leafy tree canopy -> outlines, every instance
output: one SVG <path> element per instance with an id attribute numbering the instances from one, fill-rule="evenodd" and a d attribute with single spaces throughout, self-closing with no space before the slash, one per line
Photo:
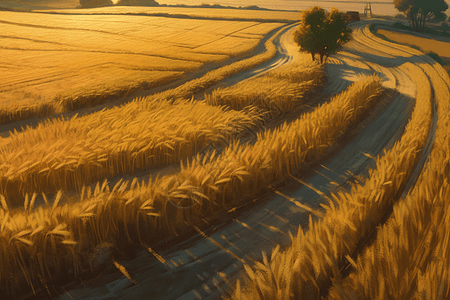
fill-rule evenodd
<path id="1" fill-rule="evenodd" d="M 301 23 L 298 29 L 294 34 L 294 41 L 300 46 L 300 50 L 310 52 L 314 61 L 315 59 L 315 54 L 320 54 L 320 62 L 323 63 L 323 56 L 327 60 L 328 56 L 341 50 L 343 44 L 347 43 L 350 39 L 351 29 L 347 27 L 343 14 L 333 7 L 330 14 L 318 6 L 316 6 L 304 11 L 301 18 Z"/>
<path id="2" fill-rule="evenodd" d="M 440 12 L 438 13 L 433 16 L 433 20 L 441 22 L 439 21 L 445 21 L 447 19 L 447 15 L 443 12 Z"/>
<path id="3" fill-rule="evenodd" d="M 448 4 L 443 0 L 393 0 L 395 8 L 404 14 L 414 30 L 419 32 L 424 30 L 426 21 L 435 18 L 441 18 L 443 13 L 448 9 Z"/>

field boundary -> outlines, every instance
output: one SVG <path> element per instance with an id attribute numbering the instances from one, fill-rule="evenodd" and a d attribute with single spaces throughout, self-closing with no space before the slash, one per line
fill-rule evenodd
<path id="1" fill-rule="evenodd" d="M 252 18 L 235 18 L 213 17 L 191 15 L 163 13 L 90 13 L 88 14 L 80 12 L 81 13 L 67 12 L 57 12 L 35 11 L 34 13 L 50 14 L 63 15 L 108 15 L 135 16 L 158 17 L 170 18 L 185 19 L 193 19 L 208 20 L 231 21 L 256 22 L 267 23 L 285 23 L 290 24 L 298 22 L 293 20 L 279 19 L 274 19 Z"/>

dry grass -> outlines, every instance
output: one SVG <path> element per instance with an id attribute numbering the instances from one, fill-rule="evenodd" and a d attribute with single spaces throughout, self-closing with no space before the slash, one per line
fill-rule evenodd
<path id="1" fill-rule="evenodd" d="M 0 18 L 6 21 L 1 25 L 5 33 L 1 38 L 0 61 L 1 66 L 0 79 L 0 123 L 11 122 L 35 116 L 40 116 L 68 111 L 105 102 L 107 98 L 124 96 L 140 90 L 156 87 L 182 77 L 187 72 L 195 70 L 208 63 L 218 63 L 254 50 L 264 35 L 284 24 L 280 23 L 269 23 L 215 20 L 177 19 L 160 17 L 124 16 L 61 15 L 11 12 L 0 12 Z"/>
<path id="2" fill-rule="evenodd" d="M 23 210 L 8 210 L 5 198 L 0 199 L 3 207 L 0 211 L 0 241 L 0 253 L 7 253 L 7 259 L 1 261 L 0 282 L 5 291 L 10 294 L 20 286 L 23 293 L 25 285 L 35 288 L 42 285 L 40 279 L 47 284 L 57 284 L 57 278 L 67 277 L 68 270 L 72 270 L 72 275 L 77 275 L 94 262 L 89 259 L 89 253 L 100 245 L 109 243 L 118 248 L 126 241 L 137 243 L 152 243 L 190 228 L 206 217 L 211 219 L 220 210 L 253 199 L 254 195 L 264 189 L 269 181 L 286 178 L 289 172 L 301 168 L 308 161 L 320 158 L 344 131 L 360 121 L 366 111 L 373 106 L 381 92 L 381 85 L 378 78 L 370 77 L 353 85 L 347 90 L 313 112 L 306 115 L 291 124 L 285 124 L 278 129 L 264 132 L 258 136 L 258 141 L 253 145 L 232 145 L 216 158 L 214 152 L 196 158 L 183 164 L 181 173 L 139 183 L 136 179 L 131 183 L 119 181 L 110 191 L 106 180 L 102 185 L 98 184 L 94 191 L 83 189 L 78 202 L 59 205 L 63 196 L 59 192 L 52 204 L 34 209 L 36 195 L 26 196 Z"/>
<path id="3" fill-rule="evenodd" d="M 74 117 L 66 120 L 60 119 L 40 124 L 35 128 L 31 128 L 19 133 L 12 133 L 10 137 L 2 139 L 0 143 L 0 190 L 9 203 L 18 204 L 17 199 L 22 199 L 26 193 L 39 192 L 51 192 L 61 189 L 66 190 L 74 188 L 79 190 L 83 185 L 120 174 L 129 174 L 144 168 L 166 165 L 190 157 L 212 142 L 216 142 L 222 139 L 230 139 L 229 133 L 238 134 L 256 124 L 260 118 L 257 113 L 253 113 L 251 109 L 246 112 L 236 112 L 220 106 L 215 107 L 199 102 L 178 100 L 174 102 L 163 99 L 138 99 L 125 105 L 78 118 Z"/>
<path id="4" fill-rule="evenodd" d="M 246 273 L 249 278 L 241 288 L 240 282 L 231 298 L 236 299 L 317 299 L 326 294 L 332 282 L 339 282 L 342 278 L 341 269 L 348 261 L 353 262 L 351 258 L 359 243 L 378 225 L 379 221 L 400 196 L 403 189 L 417 162 L 417 152 L 421 150 L 425 144 L 431 121 L 431 92 L 430 87 L 420 83 L 427 82 L 427 77 L 411 64 L 407 64 L 410 74 L 414 74 L 414 80 L 418 88 L 416 107 L 401 139 L 390 150 L 385 151 L 385 155 L 377 158 L 377 167 L 369 171 L 369 176 L 364 183 L 353 185 L 349 191 L 339 191 L 332 193 L 328 199 L 329 205 L 322 205 L 326 210 L 324 217 L 314 222 L 310 217 L 309 229 L 305 234 L 300 226 L 296 238 L 291 235 L 292 245 L 282 252 L 278 246 L 270 256 L 270 260 L 263 254 L 263 263 L 257 262 L 251 267 L 245 265 Z M 384 297 L 367 299 L 388 299 Z"/>
<path id="5" fill-rule="evenodd" d="M 325 80 L 325 75 L 323 66 L 319 65 L 309 66 L 303 64 L 299 65 L 289 66 L 283 70 L 278 70 L 270 72 L 260 77 L 242 82 L 228 88 L 220 88 L 215 90 L 210 94 L 205 96 L 206 103 L 213 105 L 225 105 L 229 106 L 235 110 L 242 110 L 250 104 L 269 111 L 276 110 L 275 113 L 285 112 L 290 110 L 296 105 L 301 104 L 306 93 L 323 84 Z M 302 70 L 299 72 L 292 72 L 292 69 Z"/>
<path id="6" fill-rule="evenodd" d="M 415 187 L 404 200 L 396 204 L 388 222 L 378 229 L 376 241 L 361 253 L 354 265 L 354 271 L 347 279 L 334 282 L 329 299 L 434 299 L 450 299 L 450 247 L 449 242 L 450 212 L 449 208 L 450 190 L 449 180 L 450 164 L 450 106 L 448 100 L 450 96 L 450 79 L 424 65 L 435 90 L 438 118 L 434 145 L 425 168 L 421 174 Z"/>

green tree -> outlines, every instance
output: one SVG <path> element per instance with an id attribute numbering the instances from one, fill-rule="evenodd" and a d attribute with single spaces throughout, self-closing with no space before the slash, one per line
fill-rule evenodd
<path id="1" fill-rule="evenodd" d="M 420 32 L 424 30 L 426 21 L 427 21 L 436 17 L 440 18 L 444 12 L 448 9 L 448 4 L 443 0 L 393 0 L 395 8 L 404 14 L 411 25 L 411 26 L 416 32 Z"/>
<path id="2" fill-rule="evenodd" d="M 447 17 L 447 16 L 444 12 L 440 12 L 438 13 L 433 16 L 433 20 L 439 22 L 445 21 Z"/>
<path id="3" fill-rule="evenodd" d="M 304 11 L 301 18 L 301 22 L 297 31 L 294 32 L 294 40 L 300 47 L 300 51 L 306 51 L 310 53 L 314 62 L 316 53 L 320 55 L 320 62 L 324 63 L 323 59 L 325 56 L 325 63 L 329 55 L 336 53 L 341 50 L 343 44 L 347 43 L 350 39 L 351 29 L 347 27 L 343 14 L 333 7 L 330 14 L 318 6 L 316 6 Z"/>

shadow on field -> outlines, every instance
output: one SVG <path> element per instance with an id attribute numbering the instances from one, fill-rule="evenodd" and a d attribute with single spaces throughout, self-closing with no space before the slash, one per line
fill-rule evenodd
<path id="1" fill-rule="evenodd" d="M 398 67 L 408 62 L 415 64 L 424 63 L 430 63 L 431 58 L 427 55 L 418 55 L 404 56 L 388 57 L 361 52 L 357 50 L 353 49 L 346 49 L 345 51 L 355 55 L 359 56 L 368 62 L 373 63 L 379 64 L 379 65 L 384 67 L 393 68 Z"/>

